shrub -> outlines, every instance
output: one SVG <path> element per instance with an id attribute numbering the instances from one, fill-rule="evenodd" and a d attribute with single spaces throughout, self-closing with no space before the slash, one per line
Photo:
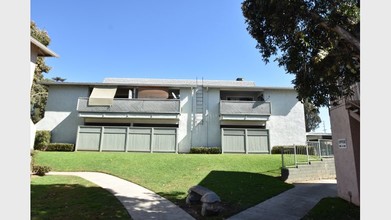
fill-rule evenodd
<path id="1" fill-rule="evenodd" d="M 50 131 L 46 130 L 38 130 L 40 131 L 36 131 L 34 146 L 34 149 L 37 150 L 41 150 L 42 147 L 49 144 L 51 139 L 51 135 Z"/>
<path id="2" fill-rule="evenodd" d="M 36 151 L 32 149 L 30 151 L 30 172 L 32 172 L 34 163 L 35 163 L 35 159 Z"/>
<path id="3" fill-rule="evenodd" d="M 50 143 L 42 147 L 41 150 L 44 151 L 74 151 L 74 144 L 66 143 Z"/>
<path id="4" fill-rule="evenodd" d="M 281 154 L 281 153 L 283 146 L 274 146 L 271 151 L 271 154 Z"/>
<path id="5" fill-rule="evenodd" d="M 33 172 L 35 174 L 40 176 L 44 176 L 46 173 L 51 171 L 51 168 L 47 166 L 45 166 L 33 165 L 32 173 Z"/>
<path id="6" fill-rule="evenodd" d="M 221 153 L 221 149 L 218 147 L 193 147 L 190 149 L 190 153 L 193 154 L 219 154 Z"/>

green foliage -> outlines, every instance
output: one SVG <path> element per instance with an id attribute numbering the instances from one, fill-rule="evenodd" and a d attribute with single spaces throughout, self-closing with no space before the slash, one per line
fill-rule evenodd
<path id="1" fill-rule="evenodd" d="M 190 149 L 190 153 L 193 154 L 221 154 L 221 149 L 218 147 L 193 147 Z"/>
<path id="2" fill-rule="evenodd" d="M 30 35 L 44 45 L 47 46 L 49 45 L 51 40 L 46 30 L 43 30 L 37 27 L 36 23 L 33 21 L 31 21 L 30 24 Z"/>
<path id="3" fill-rule="evenodd" d="M 314 105 L 308 101 L 306 99 L 303 104 L 304 104 L 304 112 L 305 118 L 306 132 L 309 132 L 314 130 L 319 127 L 319 125 L 321 122 L 322 121 L 320 117 L 319 116 L 319 108 Z"/>
<path id="4" fill-rule="evenodd" d="M 36 132 L 34 145 L 34 149 L 37 150 L 42 150 L 43 147 L 49 145 L 51 138 L 51 132 L 47 130 L 39 130 L 37 131 Z"/>
<path id="5" fill-rule="evenodd" d="M 325 0 L 316 1 L 310 0 L 245 0 L 242 4 L 242 9 L 248 32 L 257 42 L 257 46 L 265 63 L 269 63 L 269 58 L 274 57 L 280 66 L 283 66 L 288 74 L 294 74 L 296 78 L 292 81 L 298 94 L 298 98 L 301 102 L 307 99 L 316 106 L 328 106 L 329 102 L 338 98 L 352 95 L 351 85 L 360 81 L 360 3 L 356 0 L 331 1 Z"/>
<path id="6" fill-rule="evenodd" d="M 74 144 L 66 143 L 48 143 L 50 144 L 43 145 L 40 150 L 45 151 L 74 151 Z"/>
<path id="7" fill-rule="evenodd" d="M 39 176 L 43 176 L 47 173 L 51 171 L 51 168 L 48 166 L 44 166 L 34 165 L 33 164 L 32 169 L 33 174 L 35 174 Z"/>
<path id="8" fill-rule="evenodd" d="M 45 57 L 38 57 L 36 62 L 36 66 L 30 94 L 30 99 L 31 111 L 30 116 L 33 122 L 36 123 L 44 117 L 44 113 L 47 100 L 48 92 L 46 86 L 38 83 L 44 80 L 43 73 L 48 73 L 51 68 L 45 64 Z M 44 45 L 48 46 L 50 42 L 50 38 L 48 34 L 45 30 L 39 29 L 35 23 L 35 22 L 31 21 L 30 24 L 30 35 Z"/>
<path id="9" fill-rule="evenodd" d="M 58 77 L 54 77 L 51 79 L 57 82 L 63 82 L 67 79 L 59 77 L 57 76 Z"/>

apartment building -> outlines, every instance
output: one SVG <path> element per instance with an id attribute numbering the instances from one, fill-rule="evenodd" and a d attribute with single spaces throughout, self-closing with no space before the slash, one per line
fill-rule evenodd
<path id="1" fill-rule="evenodd" d="M 140 152 L 166 152 L 185 153 L 189 152 L 191 147 L 220 147 L 223 153 L 270 153 L 272 147 L 280 145 L 305 145 L 306 137 L 303 104 L 296 99 L 297 93 L 293 88 L 283 87 L 268 87 L 256 86 L 254 82 L 241 79 L 231 80 L 158 79 L 132 78 L 106 78 L 100 83 L 76 82 L 45 82 L 49 90 L 49 94 L 44 118 L 36 125 L 38 130 L 50 130 L 52 135 L 52 142 L 74 143 L 77 151 L 117 151 Z"/>

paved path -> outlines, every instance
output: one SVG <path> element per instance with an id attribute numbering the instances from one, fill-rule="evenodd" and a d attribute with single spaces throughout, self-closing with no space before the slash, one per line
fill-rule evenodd
<path id="1" fill-rule="evenodd" d="M 78 176 L 96 184 L 114 194 L 124 206 L 134 220 L 143 220 L 147 219 L 164 220 L 194 220 L 194 218 L 182 209 L 177 206 L 173 203 L 149 190 L 138 185 L 117 177 L 103 173 L 93 172 L 50 172 L 46 175 L 67 175 Z"/>
<path id="2" fill-rule="evenodd" d="M 154 219 L 159 220 L 195 220 L 192 216 L 171 202 L 153 192 L 138 185 L 117 177 L 103 173 L 93 172 L 50 172 L 46 175 L 71 175 L 81 177 L 98 185 L 114 194 L 124 206 L 134 220 Z M 336 180 L 320 180 L 318 181 L 311 181 L 299 183 L 294 183 L 295 187 L 257 205 L 241 212 L 227 219 L 228 220 L 299 220 L 320 201 L 324 197 L 337 197 Z"/>
<path id="3" fill-rule="evenodd" d="M 294 183 L 295 187 L 280 194 L 255 206 L 241 212 L 227 219 L 228 220 L 300 220 L 306 214 L 324 197 L 336 197 L 337 195 L 336 180 L 321 180 L 317 181 L 311 181 L 299 183 Z"/>

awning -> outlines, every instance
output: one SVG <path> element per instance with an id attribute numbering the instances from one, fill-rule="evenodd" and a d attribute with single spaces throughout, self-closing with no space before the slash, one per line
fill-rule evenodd
<path id="1" fill-rule="evenodd" d="M 117 88 L 101 87 L 94 87 L 89 99 L 88 105 L 93 106 L 108 106 L 112 105 L 113 101 Z"/>

